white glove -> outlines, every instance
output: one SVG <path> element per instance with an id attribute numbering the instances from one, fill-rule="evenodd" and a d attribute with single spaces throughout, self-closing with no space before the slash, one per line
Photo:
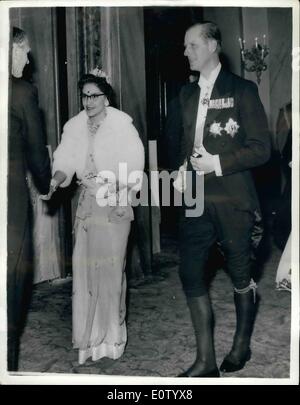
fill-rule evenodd
<path id="1" fill-rule="evenodd" d="M 186 174 L 187 162 L 184 163 L 184 164 L 179 167 L 179 169 L 177 177 L 173 183 L 174 188 L 178 191 L 182 193 L 185 191 L 186 187 Z"/>

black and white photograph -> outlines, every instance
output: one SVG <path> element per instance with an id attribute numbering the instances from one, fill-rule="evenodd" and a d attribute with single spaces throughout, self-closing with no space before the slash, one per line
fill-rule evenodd
<path id="1" fill-rule="evenodd" d="M 299 385 L 299 76 L 300 62 L 298 1 L 184 1 L 4 1 L 0 3 L 1 159 L 1 187 L 0 384 L 80 384 L 267 385 Z M 107 399 L 126 399 L 120 390 Z"/>

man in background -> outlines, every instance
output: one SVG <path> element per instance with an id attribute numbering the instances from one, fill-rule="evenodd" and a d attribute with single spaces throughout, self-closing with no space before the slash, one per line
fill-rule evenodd
<path id="1" fill-rule="evenodd" d="M 12 36 L 11 53 L 11 76 L 9 80 L 9 117 L 8 140 L 8 219 L 7 236 L 8 240 L 7 249 L 7 303 L 8 325 L 8 371 L 14 371 L 18 369 L 18 359 L 19 343 L 32 286 L 32 272 L 33 268 L 32 255 L 32 244 L 30 214 L 30 203 L 26 175 L 27 170 L 31 172 L 37 188 L 41 194 L 47 193 L 51 177 L 50 161 L 47 149 L 38 103 L 37 90 L 33 85 L 22 79 L 23 69 L 28 62 L 28 54 L 30 50 L 29 42 L 25 32 L 18 28 L 14 27 Z"/>

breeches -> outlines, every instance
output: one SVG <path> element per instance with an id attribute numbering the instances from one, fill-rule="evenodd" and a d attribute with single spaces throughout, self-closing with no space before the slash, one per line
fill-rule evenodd
<path id="1" fill-rule="evenodd" d="M 180 228 L 180 268 L 179 273 L 185 294 L 189 297 L 195 297 L 203 295 L 207 293 L 207 289 L 205 273 L 206 264 L 210 247 L 217 241 L 220 244 L 225 257 L 227 267 L 234 287 L 240 289 L 247 287 L 251 279 L 251 234 L 254 223 L 254 218 L 250 212 L 241 211 L 230 204 L 216 204 L 209 202 L 205 206 L 202 216 L 192 218 L 186 217 L 182 217 Z"/>

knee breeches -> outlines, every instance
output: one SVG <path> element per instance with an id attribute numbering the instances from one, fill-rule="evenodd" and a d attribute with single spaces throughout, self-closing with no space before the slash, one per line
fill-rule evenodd
<path id="1" fill-rule="evenodd" d="M 251 277 L 251 234 L 253 227 L 254 219 L 250 213 L 238 210 L 233 206 L 222 206 L 217 207 L 211 204 L 206 207 L 202 216 L 194 218 L 183 218 L 181 223 L 180 232 L 180 276 L 185 294 L 188 296 L 200 296 L 207 293 L 206 276 L 205 271 L 210 247 L 217 241 L 220 245 L 225 257 L 227 268 L 233 284 L 235 288 L 240 289 L 247 287 L 249 285 Z"/>

